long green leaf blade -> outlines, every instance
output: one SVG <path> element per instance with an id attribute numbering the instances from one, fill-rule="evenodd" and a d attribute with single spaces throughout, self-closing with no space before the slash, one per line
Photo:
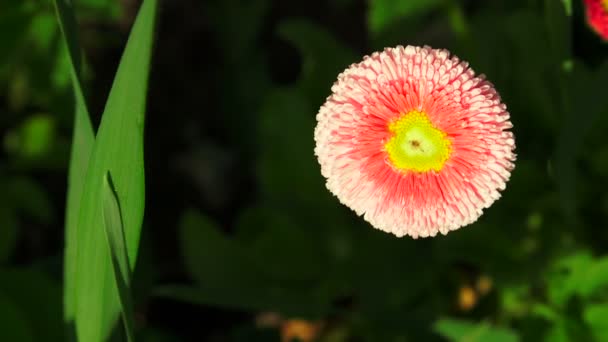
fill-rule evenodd
<path id="1" fill-rule="evenodd" d="M 69 323 L 73 321 L 75 316 L 76 270 L 77 254 L 76 249 L 77 245 L 76 224 L 80 210 L 81 199 L 88 164 L 95 137 L 81 83 L 81 53 L 75 16 L 70 0 L 53 0 L 57 18 L 69 52 L 68 57 L 70 61 L 70 70 L 75 98 L 75 114 L 68 179 L 65 230 L 64 279 L 64 320 Z"/>
<path id="2" fill-rule="evenodd" d="M 130 282 L 131 276 L 130 267 L 124 234 L 124 228 L 120 206 L 110 173 L 105 174 L 102 194 L 104 225 L 106 237 L 110 251 L 114 274 L 119 296 L 122 312 L 123 321 L 127 337 L 129 342 L 134 341 L 133 306 L 130 291 Z"/>
<path id="3" fill-rule="evenodd" d="M 131 269 L 133 269 L 137 254 L 144 208 L 144 191 L 143 132 L 149 65 L 151 57 L 157 0 L 144 0 L 133 27 L 123 55 L 104 111 L 88 167 L 78 224 L 78 250 L 76 302 L 76 327 L 79 340 L 90 342 L 104 341 L 110 334 L 120 310 L 120 306 L 108 248 L 104 234 L 102 209 L 100 200 L 105 172 L 111 172 L 121 207 L 127 251 Z"/>

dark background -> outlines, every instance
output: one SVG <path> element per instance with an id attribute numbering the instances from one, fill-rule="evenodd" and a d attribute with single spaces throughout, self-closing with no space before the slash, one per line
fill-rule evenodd
<path id="1" fill-rule="evenodd" d="M 605 190 L 608 177 L 608 46 L 586 26 L 582 1 L 573 0 L 573 14 L 567 17 L 561 1 L 352 0 L 302 1 L 240 0 L 174 0 L 162 2 L 150 81 L 145 144 L 146 180 L 146 211 L 134 288 L 138 333 L 142 341 L 277 341 L 297 337 L 309 342 L 308 332 L 320 341 L 460 341 L 456 336 L 465 335 L 472 341 L 608 341 L 608 226 L 608 195 Z M 382 48 L 410 44 L 449 49 L 494 83 L 510 111 L 516 137 L 518 161 L 502 197 L 475 223 L 445 236 L 423 239 L 398 238 L 376 230 L 343 206 L 326 189 L 313 153 L 315 116 L 338 73 L 367 54 Z M 0 340 L 63 341 L 61 286 L 66 183 L 73 115 L 73 103 L 66 55 L 50 1 L 4 1 L 0 7 Z M 86 64 L 85 85 L 93 122 L 97 126 L 139 1 L 83 0 L 76 2 Z"/>

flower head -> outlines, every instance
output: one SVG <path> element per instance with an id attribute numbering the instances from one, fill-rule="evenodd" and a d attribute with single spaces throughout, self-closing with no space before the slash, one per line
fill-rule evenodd
<path id="1" fill-rule="evenodd" d="M 592 29 L 598 33 L 604 40 L 608 40 L 608 0 L 585 0 L 587 20 Z"/>
<path id="2" fill-rule="evenodd" d="M 333 93 L 321 108 L 317 116 L 318 123 L 315 131 L 316 153 L 328 188 L 341 202 L 361 215 L 376 228 L 400 236 L 425 237 L 448 232 L 473 222 L 499 197 L 513 168 L 515 144 L 508 113 L 491 83 L 477 75 L 463 62 L 446 51 L 428 47 L 400 46 L 375 53 L 344 71 L 332 88 Z"/>

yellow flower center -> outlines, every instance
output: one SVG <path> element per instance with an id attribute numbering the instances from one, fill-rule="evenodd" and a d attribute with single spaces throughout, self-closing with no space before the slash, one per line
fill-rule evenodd
<path id="1" fill-rule="evenodd" d="M 608 0 L 602 0 L 601 3 L 602 3 L 605 10 L 608 11 Z"/>
<path id="2" fill-rule="evenodd" d="M 447 137 L 446 133 L 435 127 L 424 112 L 412 111 L 403 115 L 398 119 L 390 123 L 388 127 L 392 135 L 391 139 L 385 144 L 385 149 L 389 156 L 391 162 L 397 169 L 419 172 L 426 172 L 430 170 L 440 171 L 449 157 L 451 152 L 451 142 Z"/>

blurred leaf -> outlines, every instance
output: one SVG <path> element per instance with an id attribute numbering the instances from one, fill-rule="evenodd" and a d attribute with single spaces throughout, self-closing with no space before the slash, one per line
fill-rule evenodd
<path id="1" fill-rule="evenodd" d="M 50 51 L 53 45 L 57 32 L 57 24 L 54 17 L 52 13 L 46 12 L 39 12 L 33 19 L 30 28 L 30 35 L 32 40 L 38 48 L 42 51 Z"/>
<path id="2" fill-rule="evenodd" d="M 15 217 L 12 209 L 7 204 L 5 199 L 1 199 L 0 206 L 0 265 L 7 261 L 12 254 L 15 247 L 16 242 L 17 238 L 17 221 Z"/>
<path id="3" fill-rule="evenodd" d="M 6 148 L 9 152 L 17 155 L 22 158 L 29 160 L 33 160 L 38 159 L 48 154 L 52 147 L 56 139 L 55 125 L 55 121 L 53 117 L 47 114 L 37 114 L 27 118 L 17 130 L 6 136 L 5 142 Z"/>
<path id="4" fill-rule="evenodd" d="M 469 36 L 469 29 L 466 15 L 461 4 L 456 1 L 450 1 L 446 7 L 447 15 L 449 19 L 451 28 L 457 37 L 468 42 Z"/>
<path id="5" fill-rule="evenodd" d="M 74 321 L 76 308 L 76 294 L 77 232 L 77 223 L 88 164 L 95 137 L 81 83 L 81 53 L 76 20 L 70 0 L 53 0 L 56 14 L 68 52 L 67 58 L 69 59 L 71 79 L 75 96 L 75 112 L 70 161 L 68 173 L 68 184 L 66 204 L 64 265 L 64 318 L 66 322 Z"/>
<path id="6" fill-rule="evenodd" d="M 608 257 L 603 257 L 595 260 L 588 252 L 579 252 L 579 253 L 559 259 L 549 273 L 548 286 L 548 293 L 550 301 L 557 306 L 563 306 L 572 296 L 576 295 L 586 299 L 591 297 L 599 292 L 599 290 L 608 288 Z"/>
<path id="7" fill-rule="evenodd" d="M 586 323 L 590 328 L 593 335 L 596 341 L 608 341 L 608 304 L 591 304 L 586 306 L 584 310 L 583 316 Z"/>
<path id="8" fill-rule="evenodd" d="M 586 252 L 582 252 L 563 258 L 557 261 L 548 274 L 547 294 L 551 303 L 556 306 L 561 307 L 565 305 L 569 298 L 577 293 L 583 279 L 582 275 L 587 271 L 592 264 L 593 260 L 590 254 Z"/>
<path id="9" fill-rule="evenodd" d="M 351 64 L 357 60 L 355 53 L 347 46 L 340 42 L 327 30 L 304 19 L 292 19 L 281 22 L 278 28 L 279 36 L 292 44 L 299 50 L 303 60 L 303 64 L 298 84 L 303 94 L 307 95 L 314 108 L 311 117 L 316 113 L 317 108 L 330 93 L 331 86 L 337 78 L 338 74 Z"/>
<path id="10" fill-rule="evenodd" d="M 551 327 L 547 332 L 544 340 L 548 342 L 558 342 L 581 341 L 592 341 L 593 339 L 591 333 L 578 318 L 575 318 L 566 316 L 554 322 Z"/>
<path id="11" fill-rule="evenodd" d="M 5 331 L 14 324 L 18 330 L 21 323 L 11 320 L 18 318 L 1 317 L 0 341 L 64 341 L 64 327 L 62 323 L 61 306 L 61 286 L 45 274 L 30 267 L 29 269 L 5 269 L 0 271 L 0 297 L 4 296 L 17 306 L 20 312 L 15 314 L 27 321 L 27 328 L 29 339 L 11 338 L 6 338 Z M 5 303 L 0 303 L 0 312 L 5 308 Z"/>
<path id="12" fill-rule="evenodd" d="M 572 15 L 572 0 L 562 0 L 563 6 L 564 4 L 565 11 L 568 17 Z"/>
<path id="13" fill-rule="evenodd" d="M 80 340 L 94 342 L 106 340 L 111 331 L 120 307 L 113 278 L 107 244 L 104 240 L 102 209 L 100 201 L 104 177 L 107 171 L 112 173 L 119 201 L 121 205 L 128 256 L 132 269 L 136 260 L 143 216 L 144 202 L 143 131 L 148 78 L 157 5 L 157 0 L 144 0 L 133 27 L 111 89 L 88 165 L 81 203 L 80 214 L 77 221 L 77 229 L 76 302 L 76 321 L 77 335 Z"/>
<path id="14" fill-rule="evenodd" d="M 489 7 L 482 7 L 480 11 L 471 13 L 470 24 L 471 43 L 466 58 L 476 71 L 486 74 L 499 91 L 512 116 L 518 141 L 532 141 L 546 159 L 546 149 L 554 147 L 550 140 L 554 138 L 552 134 L 560 122 L 558 113 L 562 112 L 561 103 L 556 100 L 559 87 L 558 73 L 561 69 L 556 68 L 551 59 L 545 57 L 547 51 L 552 51 L 546 31 L 545 17 L 537 12 L 517 7 L 516 11 L 494 11 Z M 477 44 L 481 41 L 486 42 L 482 45 Z"/>
<path id="15" fill-rule="evenodd" d="M 0 329 L 0 340 L 5 341 L 16 341 L 31 342 L 35 341 L 32 333 L 33 329 L 29 325 L 24 314 L 21 312 L 20 308 L 13 303 L 7 296 L 0 292 L 0 320 L 2 323 L 2 329 Z"/>
<path id="16" fill-rule="evenodd" d="M 519 341 L 518 335 L 512 330 L 504 328 L 493 327 L 488 322 L 475 323 L 467 321 L 450 319 L 441 319 L 434 324 L 433 330 L 450 341 L 459 342 L 483 342 L 487 341 L 498 342 L 514 342 Z"/>
<path id="17" fill-rule="evenodd" d="M 587 298 L 598 292 L 600 289 L 608 287 L 608 257 L 604 257 L 600 259 L 596 259 L 594 263 L 588 268 L 581 270 L 584 272 L 580 275 L 581 277 L 581 284 L 578 288 L 578 292 L 582 297 Z"/>
<path id="18" fill-rule="evenodd" d="M 55 89 L 66 89 L 72 84 L 71 75 L 71 68 L 72 68 L 69 56 L 68 57 L 69 51 L 65 46 L 65 42 L 61 41 L 59 42 L 60 48 L 56 49 L 54 65 L 52 67 L 52 73 L 50 76 L 50 81 L 52 85 Z"/>
<path id="19" fill-rule="evenodd" d="M 130 269 L 130 264 L 125 240 L 124 231 L 120 207 L 117 194 L 109 171 L 104 177 L 104 181 L 102 194 L 103 198 L 103 207 L 104 229 L 110 252 L 116 284 L 120 301 L 122 317 L 127 338 L 130 342 L 134 341 L 133 306 L 130 291 L 131 274 Z"/>
<path id="20" fill-rule="evenodd" d="M 278 89 L 269 93 L 264 104 L 260 110 L 261 116 L 258 125 L 259 156 L 258 175 L 263 194 L 272 200 L 285 203 L 318 203 L 322 199 L 328 199 L 327 191 L 324 187 L 317 162 L 314 156 L 314 142 L 313 138 L 314 122 L 314 111 L 302 94 L 292 89 Z"/>
<path id="21" fill-rule="evenodd" d="M 237 240 L 231 239 L 222 234 L 217 226 L 210 219 L 189 210 L 184 214 L 181 224 L 180 237 L 184 260 L 188 270 L 197 282 L 197 288 L 177 287 L 166 287 L 159 290 L 158 294 L 202 304 L 215 305 L 246 310 L 275 310 L 296 315 L 312 315 L 324 310 L 324 298 L 314 293 L 314 288 L 297 283 L 288 283 L 275 281 L 266 276 L 255 261 L 256 256 L 250 249 Z"/>
<path id="22" fill-rule="evenodd" d="M 238 232 L 258 230 L 251 242 L 251 257 L 259 269 L 275 279 L 298 281 L 311 281 L 315 278 L 317 283 L 325 268 L 322 246 L 318 244 L 318 239 L 315 235 L 316 230 L 309 229 L 298 224 L 285 215 L 275 210 L 260 208 L 255 208 L 246 213 L 248 217 L 239 219 Z"/>
<path id="23" fill-rule="evenodd" d="M 560 319 L 560 314 L 556 312 L 551 307 L 541 303 L 537 303 L 533 305 L 531 309 L 531 313 L 549 321 L 556 322 Z"/>
<path id="24" fill-rule="evenodd" d="M 562 320 L 560 320 L 552 325 L 552 326 L 548 331 L 544 339 L 545 342 L 570 342 L 570 341 L 566 327 Z"/>
<path id="25" fill-rule="evenodd" d="M 500 297 L 500 306 L 502 311 L 509 316 L 520 317 L 526 314 L 528 309 L 529 301 L 529 288 L 528 286 L 516 284 L 517 285 L 507 286 L 503 287 L 498 293 Z"/>
<path id="26" fill-rule="evenodd" d="M 246 279 L 250 277 L 255 277 L 256 272 L 252 270 L 251 260 L 243 252 L 243 248 L 222 234 L 216 224 L 206 217 L 193 211 L 187 211 L 182 217 L 180 225 L 180 239 L 185 263 L 192 276 L 200 283 L 215 286 L 233 283 L 239 279 Z"/>
<path id="27" fill-rule="evenodd" d="M 373 34 L 377 34 L 381 32 L 396 21 L 414 16 L 421 16 L 435 9 L 445 2 L 444 0 L 410 0 L 406 1 L 396 0 L 371 0 L 368 15 L 368 25 L 370 30 Z"/>

